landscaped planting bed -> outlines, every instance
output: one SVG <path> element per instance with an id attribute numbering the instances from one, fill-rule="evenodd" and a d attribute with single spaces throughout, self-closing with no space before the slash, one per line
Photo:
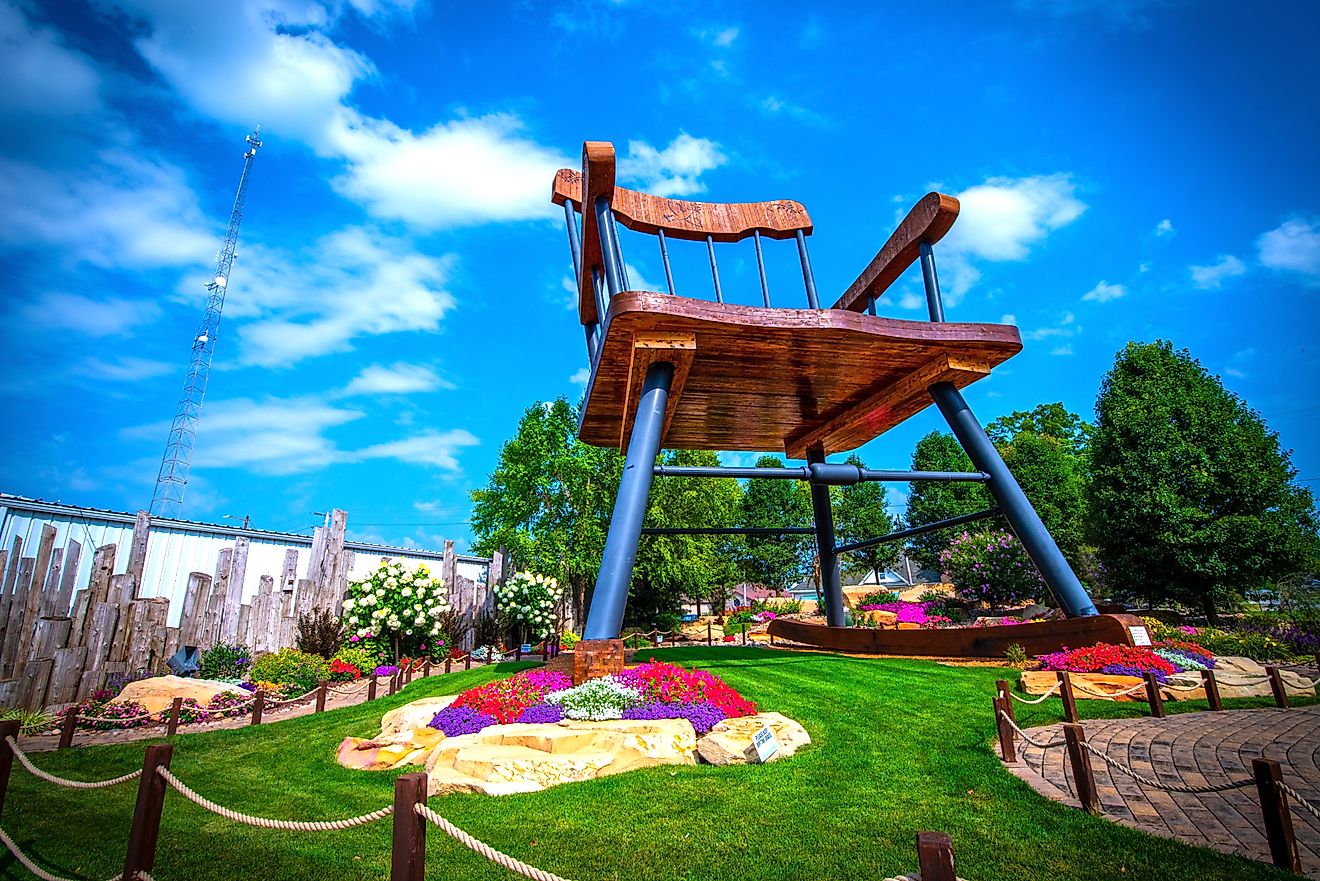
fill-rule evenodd
<path id="1" fill-rule="evenodd" d="M 1145 835 L 1041 798 L 1004 770 L 992 752 L 994 680 L 1011 676 L 1003 667 L 944 667 L 927 661 L 854 658 L 737 647 L 665 649 L 656 657 L 715 673 L 747 699 L 790 715 L 807 727 L 813 742 L 790 761 L 765 765 L 660 767 L 514 797 L 459 795 L 431 799 L 434 809 L 497 849 L 575 881 L 614 879 L 875 879 L 915 870 L 914 832 L 938 829 L 952 834 L 960 876 L 975 881 L 1013 878 L 1052 881 L 1131 877 L 1206 881 L 1289 877 L 1269 867 Z M 534 666 L 507 664 L 417 681 L 392 698 L 265 726 L 182 735 L 176 738 L 173 772 L 206 797 L 238 810 L 284 819 L 321 819 L 361 814 L 391 802 L 393 773 L 366 774 L 337 766 L 334 750 L 346 732 L 373 727 L 383 711 L 428 695 L 450 694 Z M 289 833 L 243 827 L 202 811 L 172 793 L 167 796 L 154 877 L 161 879 L 381 879 L 388 876 L 390 821 L 343 832 Z M 135 786 L 85 793 L 54 788 L 15 768 L 4 807 L 3 828 L 56 875 L 94 879 L 110 877 L 121 869 Z M 144 742 L 36 755 L 38 765 L 69 778 L 102 779 L 140 768 Z M 508 879 L 512 876 L 432 829 L 428 845 L 429 878 Z M 1032 725 L 1060 719 L 1060 702 L 1053 698 L 1030 710 Z M 1136 705 L 1086 704 L 1085 716 L 1137 714 Z M 10 861 L 7 877 L 29 877 Z M 1229 705 L 1268 706 L 1267 699 Z"/>

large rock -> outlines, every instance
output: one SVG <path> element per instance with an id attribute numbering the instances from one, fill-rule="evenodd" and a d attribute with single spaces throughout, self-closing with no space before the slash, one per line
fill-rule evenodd
<path id="1" fill-rule="evenodd" d="M 769 726 L 779 744 L 779 749 L 770 761 L 791 756 L 802 746 L 811 742 L 808 734 L 799 723 L 778 713 L 768 712 L 745 717 L 727 719 L 714 726 L 711 731 L 697 742 L 697 752 L 705 762 L 716 765 L 740 764 L 757 761 L 757 755 L 753 747 L 753 737 L 763 727 Z"/>
<path id="2" fill-rule="evenodd" d="M 562 783 L 586 780 L 650 766 L 695 764 L 696 740 L 693 728 L 686 720 L 612 720 L 604 721 L 567 721 L 556 724 L 516 724 L 492 726 L 480 732 L 446 739 L 432 750 L 426 761 L 429 793 L 472 792 L 495 795 L 537 791 Z"/>
<path id="3" fill-rule="evenodd" d="M 382 717 L 381 734 L 387 735 L 428 726 L 435 714 L 447 707 L 456 699 L 456 695 L 421 698 L 389 712 Z"/>
<path id="4" fill-rule="evenodd" d="M 854 611 L 853 614 L 855 620 L 859 622 L 863 620 L 869 621 L 882 628 L 894 627 L 897 623 L 897 613 L 884 610 L 870 610 L 866 611 Z"/>
<path id="5" fill-rule="evenodd" d="M 130 682 L 117 697 L 115 701 L 138 701 L 150 712 L 154 713 L 169 708 L 175 698 L 194 698 L 203 708 L 215 695 L 227 692 L 248 693 L 236 685 L 210 680 L 169 675 Z"/>
<path id="6" fill-rule="evenodd" d="M 1234 656 L 1224 656 L 1216 659 L 1215 676 L 1221 698 L 1271 696 L 1272 692 L 1269 681 L 1260 681 L 1268 676 L 1264 666 L 1249 658 Z M 1315 695 L 1315 688 L 1308 685 L 1309 680 L 1292 671 L 1280 670 L 1286 692 L 1290 695 Z"/>
<path id="7" fill-rule="evenodd" d="M 1117 694 L 1144 684 L 1144 680 L 1138 677 L 1097 673 L 1071 673 L 1070 677 L 1073 687 L 1074 697 L 1078 699 L 1097 699 L 1119 701 L 1145 700 L 1144 690 L 1128 695 Z M 1023 690 L 1032 695 L 1038 695 L 1046 693 L 1058 683 L 1057 674 L 1053 671 L 1023 671 L 1020 680 Z"/>
<path id="8" fill-rule="evenodd" d="M 362 770 L 386 770 L 400 768 L 407 765 L 424 763 L 430 751 L 446 738 L 442 731 L 428 727 L 423 727 L 369 739 L 346 737 L 338 747 L 337 760 L 341 766 Z"/>

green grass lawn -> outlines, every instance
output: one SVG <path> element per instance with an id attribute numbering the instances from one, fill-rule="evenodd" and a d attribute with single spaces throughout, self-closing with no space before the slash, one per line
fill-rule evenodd
<path id="1" fill-rule="evenodd" d="M 876 879 L 916 870 L 914 839 L 917 830 L 946 830 L 953 838 L 960 876 L 973 881 L 1099 879 L 1281 879 L 1290 876 L 1260 864 L 1145 835 L 1045 800 L 1004 770 L 994 756 L 990 703 L 995 681 L 1015 672 L 993 668 L 952 668 L 915 660 L 872 660 L 747 648 L 662 649 L 656 656 L 718 673 L 763 709 L 782 712 L 805 725 L 814 743 L 791 759 L 763 766 L 654 768 L 536 793 L 498 798 L 459 795 L 432 799 L 432 807 L 482 840 L 522 860 L 577 881 L 616 879 Z M 334 752 L 343 735 L 373 735 L 382 712 L 419 697 L 448 693 L 533 665 L 508 664 L 417 681 L 393 698 L 262 727 L 179 735 L 172 770 L 203 795 L 242 812 L 287 819 L 324 819 L 361 814 L 391 802 L 393 774 L 342 770 Z M 390 820 L 345 832 L 297 833 L 250 829 L 205 812 L 171 792 L 167 798 L 154 877 L 158 879 L 381 879 L 389 876 Z M 70 877 L 104 879 L 120 872 L 137 784 L 85 793 L 43 784 L 15 765 L 5 804 L 3 826 L 47 870 Z M 63 776 L 99 780 L 140 767 L 144 743 L 37 754 L 37 764 Z M 511 879 L 515 877 L 430 829 L 427 866 L 429 878 Z M 1038 707 L 1018 708 L 1025 725 L 1059 720 L 1061 705 L 1053 698 Z M 1085 715 L 1140 713 L 1145 706 L 1079 701 Z M 0 866 L 9 878 L 32 877 L 7 856 Z"/>

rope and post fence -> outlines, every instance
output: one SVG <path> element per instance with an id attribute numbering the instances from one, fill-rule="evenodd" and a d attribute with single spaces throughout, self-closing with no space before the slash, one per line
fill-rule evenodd
<path id="1" fill-rule="evenodd" d="M 561 876 L 524 862 L 493 848 L 447 820 L 428 805 L 428 778 L 426 772 L 403 774 L 395 779 L 393 803 L 354 817 L 326 820 L 296 821 L 255 816 L 221 805 L 203 796 L 171 771 L 174 743 L 153 744 L 145 749 L 142 768 L 117 778 L 96 782 L 66 780 L 38 769 L 17 744 L 18 721 L 0 723 L 0 816 L 1 820 L 14 758 L 40 779 L 68 788 L 106 788 L 138 779 L 137 797 L 125 852 L 123 873 L 110 880 L 133 879 L 152 881 L 168 789 L 200 808 L 230 821 L 267 830 L 320 833 L 342 831 L 392 818 L 390 881 L 424 881 L 426 866 L 426 842 L 428 827 L 436 827 L 478 855 L 532 881 L 568 881 Z M 916 838 L 921 881 L 958 881 L 950 836 L 940 832 L 919 832 Z M 23 865 L 44 881 L 68 881 L 40 869 L 0 827 L 0 840 Z M 884 881 L 904 881 L 901 877 Z"/>

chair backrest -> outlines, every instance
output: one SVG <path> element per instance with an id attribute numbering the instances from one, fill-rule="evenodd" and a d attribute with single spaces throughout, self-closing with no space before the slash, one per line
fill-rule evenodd
<path id="1" fill-rule="evenodd" d="M 615 186 L 615 151 L 609 142 L 584 142 L 582 170 L 560 169 L 555 176 L 551 200 L 564 208 L 578 279 L 580 321 L 588 330 L 588 348 L 592 348 L 592 330 L 603 320 L 608 301 L 602 288 L 608 288 L 610 296 L 623 289 L 625 273 L 614 222 L 635 232 L 657 236 L 671 294 L 673 286 L 665 238 L 705 241 L 709 246 L 717 300 L 722 300 L 713 246 L 717 242 L 735 242 L 754 237 L 764 286 L 764 274 L 760 251 L 760 238 L 797 239 L 806 266 L 804 236 L 812 234 L 811 220 L 803 204 L 788 199 L 751 203 L 707 203 L 656 196 Z M 574 211 L 582 216 L 580 243 Z M 813 296 L 815 282 L 808 283 Z"/>

